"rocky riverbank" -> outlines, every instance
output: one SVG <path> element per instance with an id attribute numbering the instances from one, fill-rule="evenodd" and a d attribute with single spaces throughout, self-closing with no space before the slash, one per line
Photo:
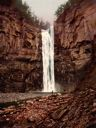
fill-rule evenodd
<path id="1" fill-rule="evenodd" d="M 24 100 L 31 98 L 39 97 L 48 96 L 54 94 L 59 94 L 57 93 L 49 92 L 51 93 L 44 92 L 46 93 L 42 92 L 29 92 L 27 93 L 0 93 L 0 103 L 4 103 L 13 102 L 17 101 Z"/>
<path id="2" fill-rule="evenodd" d="M 87 89 L 87 88 L 79 92 L 76 92 L 72 94 L 66 94 L 60 95 L 62 94 L 47 96 L 39 98 L 41 97 L 39 97 L 32 99 L 26 100 L 21 102 L 17 102 L 17 104 L 10 105 L 6 107 L 2 106 L 0 110 L 0 128 L 95 128 L 96 126 L 96 91 L 92 89 Z"/>

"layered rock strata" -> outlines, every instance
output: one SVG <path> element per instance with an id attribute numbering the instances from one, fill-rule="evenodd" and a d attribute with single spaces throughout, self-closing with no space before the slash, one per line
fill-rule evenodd
<path id="1" fill-rule="evenodd" d="M 75 85 L 86 76 L 86 72 L 88 68 L 89 71 L 91 67 L 90 67 L 93 62 L 94 64 L 96 53 L 95 49 L 96 47 L 96 1 L 94 0 L 83 0 L 85 1 L 81 1 L 63 12 L 58 18 L 55 23 L 55 72 L 56 82 L 62 85 L 66 84 L 64 85 Z"/>
<path id="2" fill-rule="evenodd" d="M 26 91 L 40 89 L 42 85 L 42 57 L 41 42 L 41 38 L 40 29 L 39 29 L 28 23 L 27 22 L 24 18 L 21 17 L 18 11 L 10 7 L 0 6 L 0 91 L 3 92 L 24 92 Z"/>

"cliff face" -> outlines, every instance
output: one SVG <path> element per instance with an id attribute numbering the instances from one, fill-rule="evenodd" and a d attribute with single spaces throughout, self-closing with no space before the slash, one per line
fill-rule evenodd
<path id="1" fill-rule="evenodd" d="M 85 77 L 87 72 L 91 69 L 91 65 L 95 62 L 96 52 L 95 50 L 96 46 L 96 1 L 94 0 L 86 0 L 82 1 L 73 7 L 67 10 L 66 10 L 60 15 L 55 23 L 55 70 L 56 82 L 60 84 L 60 83 L 64 85 L 64 83 L 66 84 L 73 85 L 77 84 Z"/>
<path id="2" fill-rule="evenodd" d="M 23 19 L 20 16 L 19 12 L 18 12 L 10 7 L 11 8 L 2 6 L 0 6 L 0 91 L 3 92 L 14 92 L 18 91 L 22 92 L 32 90 L 40 89 L 42 85 L 42 61 L 41 42 L 41 37 L 40 30 L 37 28 L 29 24 Z"/>

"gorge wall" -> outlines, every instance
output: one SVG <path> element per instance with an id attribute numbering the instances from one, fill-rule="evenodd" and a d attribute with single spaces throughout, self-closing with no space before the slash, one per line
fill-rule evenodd
<path id="1" fill-rule="evenodd" d="M 42 83 L 42 53 L 41 46 L 42 48 L 41 41 L 41 34 L 40 29 L 37 28 L 32 25 L 31 25 L 25 21 L 25 19 L 21 17 L 19 12 L 11 7 L 0 6 L 0 92 L 23 92 L 32 90 L 41 89 Z"/>
<path id="2" fill-rule="evenodd" d="M 93 68 L 90 67 L 95 67 L 96 49 L 95 51 L 96 45 L 96 0 L 85 0 L 83 1 L 79 1 L 81 2 L 74 5 L 74 6 L 65 10 L 58 18 L 55 23 L 55 71 L 56 83 L 57 83 L 63 86 L 66 85 L 75 85 L 73 86 L 80 84 L 80 83 Z"/>
<path id="3" fill-rule="evenodd" d="M 18 11 L 11 7 L 0 6 L 0 92 L 23 92 L 33 90 L 42 89 L 43 70 L 42 65 L 42 49 L 41 34 L 41 30 L 28 23 L 19 13 Z M 71 87 L 76 85 L 80 85 L 80 82 L 85 79 L 86 75 L 92 70 L 96 68 L 95 64 L 96 52 L 95 50 L 96 46 L 96 0 L 84 0 L 76 4 L 72 7 L 64 11 L 58 18 L 55 23 L 55 75 L 56 85 L 57 85 L 62 88 L 66 86 L 71 85 Z"/>

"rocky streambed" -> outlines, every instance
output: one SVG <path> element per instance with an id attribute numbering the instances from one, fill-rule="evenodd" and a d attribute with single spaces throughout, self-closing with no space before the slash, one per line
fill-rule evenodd
<path id="1" fill-rule="evenodd" d="M 0 93 L 0 103 L 5 103 L 12 102 L 16 102 L 22 100 L 33 98 L 38 97 L 42 97 L 40 96 L 44 97 L 42 96 L 48 96 L 54 94 L 58 94 L 54 92 L 55 93 L 51 92 L 30 92 L 28 93 Z"/>
<path id="2" fill-rule="evenodd" d="M 49 96 L 40 97 L 36 97 L 32 99 L 28 99 L 23 101 L 17 102 L 14 103 L 16 104 L 10 104 L 6 106 L 4 106 L 2 105 L 0 109 L 0 128 L 96 128 L 96 91 L 92 89 L 87 89 L 87 88 L 82 91 L 69 94 L 57 94 Z"/>

